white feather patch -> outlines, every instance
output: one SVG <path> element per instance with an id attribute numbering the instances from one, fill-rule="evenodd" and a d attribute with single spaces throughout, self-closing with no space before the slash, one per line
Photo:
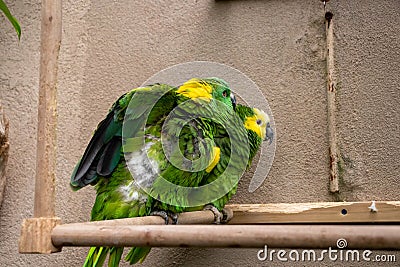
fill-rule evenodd
<path id="1" fill-rule="evenodd" d="M 147 195 L 139 189 L 133 180 L 126 185 L 120 187 L 119 190 L 122 195 L 124 201 L 127 202 L 131 202 L 136 201 L 145 202 L 147 199 Z"/>
<path id="2" fill-rule="evenodd" d="M 148 151 L 155 142 L 147 142 L 141 150 L 132 153 L 128 155 L 126 155 L 128 167 L 133 176 L 135 185 L 140 188 L 146 189 L 151 187 L 153 185 L 154 181 L 159 175 L 159 170 L 157 162 L 155 160 L 148 157 Z"/>

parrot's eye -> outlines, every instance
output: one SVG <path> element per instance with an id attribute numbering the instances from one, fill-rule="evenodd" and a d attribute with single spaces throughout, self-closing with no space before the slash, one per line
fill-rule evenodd
<path id="1" fill-rule="evenodd" d="M 262 124 L 262 120 L 258 119 L 256 121 L 257 125 L 261 125 Z"/>
<path id="2" fill-rule="evenodd" d="M 226 98 L 228 94 L 227 91 L 224 91 L 222 94 L 223 97 Z"/>

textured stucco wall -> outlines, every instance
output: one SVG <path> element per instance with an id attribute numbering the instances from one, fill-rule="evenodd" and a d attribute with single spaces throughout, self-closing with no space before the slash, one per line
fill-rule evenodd
<path id="1" fill-rule="evenodd" d="M 324 52 L 325 47 L 323 9 L 319 0 L 265 1 L 238 0 L 232 1 L 122 1 L 114 2 L 97 0 L 93 1 L 63 1 L 63 35 L 60 57 L 58 91 L 58 105 L 57 214 L 65 223 L 88 220 L 94 197 L 93 189 L 89 187 L 75 193 L 70 190 L 68 184 L 72 168 L 82 154 L 93 130 L 115 99 L 124 92 L 142 83 L 155 73 L 174 64 L 197 60 L 206 60 L 223 63 L 240 70 L 256 82 L 266 96 L 273 111 L 277 129 L 277 147 L 275 160 L 268 179 L 254 194 L 247 192 L 249 176 L 243 178 L 239 192 L 232 201 L 238 203 L 298 202 L 333 201 L 338 198 L 346 201 L 399 200 L 400 116 L 399 66 L 400 58 L 400 2 L 396 0 L 374 1 L 330 1 L 328 7 L 334 13 L 336 66 L 338 77 L 338 116 L 339 144 L 344 168 L 341 185 L 342 192 L 336 197 L 328 193 L 329 162 L 328 158 Z M 17 243 L 22 219 L 32 217 L 36 153 L 36 138 L 40 21 L 40 1 L 10 1 L 10 8 L 23 26 L 23 36 L 19 45 L 10 25 L 0 16 L 0 100 L 10 121 L 10 152 L 5 199 L 0 211 L 0 266 L 80 266 L 85 256 L 87 248 L 64 248 L 62 253 L 51 255 L 18 255 Z M 268 264 L 257 262 L 256 249 L 154 249 L 142 266 L 171 266 L 178 264 L 185 266 L 264 266 Z M 287 266 L 292 264 L 273 262 L 277 266 Z M 329 261 L 324 261 L 325 266 L 334 265 Z M 400 254 L 396 253 L 399 262 Z"/>

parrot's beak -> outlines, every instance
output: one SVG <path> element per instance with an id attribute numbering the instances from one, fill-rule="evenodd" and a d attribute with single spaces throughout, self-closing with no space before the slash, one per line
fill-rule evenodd
<path id="1" fill-rule="evenodd" d="M 273 140 L 274 134 L 273 130 L 269 122 L 267 123 L 266 132 L 266 136 L 264 140 L 265 141 L 269 141 L 269 144 L 271 144 Z"/>
<path id="2" fill-rule="evenodd" d="M 231 92 L 230 96 L 232 104 L 234 111 L 236 111 L 236 98 L 232 92 Z"/>

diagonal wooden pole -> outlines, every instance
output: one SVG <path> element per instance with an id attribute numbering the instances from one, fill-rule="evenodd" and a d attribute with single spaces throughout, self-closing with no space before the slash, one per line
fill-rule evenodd
<path id="1" fill-rule="evenodd" d="M 52 245 L 50 235 L 52 230 L 56 225 L 61 223 L 60 219 L 55 217 L 55 180 L 56 158 L 56 129 L 57 113 L 56 108 L 58 60 L 62 32 L 61 23 L 62 17 L 61 13 L 62 7 L 62 0 L 42 0 L 41 13 L 41 49 L 39 87 L 38 122 L 37 151 L 37 160 L 35 186 L 34 218 L 24 220 L 22 227 L 19 248 L 20 252 L 29 253 L 51 253 L 59 250 Z"/>

